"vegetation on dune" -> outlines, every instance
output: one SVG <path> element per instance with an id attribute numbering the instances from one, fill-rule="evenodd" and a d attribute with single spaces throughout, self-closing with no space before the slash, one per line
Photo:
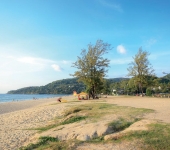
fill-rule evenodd
<path id="1" fill-rule="evenodd" d="M 63 150 L 67 150 L 76 149 L 76 147 L 82 144 L 89 143 L 97 144 L 100 143 L 104 144 L 110 143 L 108 144 L 112 143 L 115 145 L 121 144 L 129 142 L 132 143 L 133 148 L 139 148 L 142 150 L 169 150 L 170 148 L 170 125 L 168 124 L 160 123 L 156 123 L 154 124 L 150 124 L 148 127 L 150 128 L 146 131 L 131 131 L 127 133 L 123 136 L 118 137 L 118 138 L 107 141 L 104 141 L 104 137 L 103 136 L 92 139 L 84 142 L 75 140 L 65 141 L 59 141 L 58 139 L 51 137 L 40 137 L 39 141 L 37 143 L 33 144 L 29 144 L 28 146 L 20 148 L 20 150 L 41 150 L 45 149 L 54 150 L 58 149 Z M 126 122 L 127 122 L 125 119 L 122 123 L 122 125 L 120 121 L 118 121 L 114 123 L 113 121 L 113 126 L 115 126 L 120 132 L 119 128 L 123 129 L 125 127 L 127 127 Z M 135 146 L 132 141 L 136 141 L 136 142 Z M 128 125 L 130 124 L 128 123 L 127 123 Z"/>
<path id="2" fill-rule="evenodd" d="M 139 120 L 140 119 L 136 118 L 134 120 L 134 118 L 130 120 L 125 119 L 121 117 L 119 118 L 118 119 L 113 121 L 108 124 L 108 126 L 112 128 L 115 132 L 117 132 L 121 131 L 125 129 L 131 125 L 135 122 Z"/>
<path id="3" fill-rule="evenodd" d="M 39 141 L 38 142 L 33 144 L 29 144 L 28 146 L 20 148 L 20 150 L 30 150 L 34 149 L 37 150 L 46 149 L 53 150 L 57 149 L 66 150 L 76 149 L 79 145 L 89 143 L 97 144 L 98 143 L 103 143 L 107 144 L 108 143 L 119 144 L 123 144 L 123 142 L 128 143 L 126 142 L 136 141 L 136 145 L 133 145 L 134 148 L 139 147 L 143 150 L 149 149 L 153 150 L 155 149 L 160 150 L 165 149 L 163 150 L 168 150 L 170 147 L 170 124 L 156 123 L 148 126 L 148 131 L 131 131 L 127 133 L 122 136 L 120 136 L 111 140 L 105 141 L 103 136 L 99 137 L 97 137 L 88 141 L 83 141 L 85 142 L 75 140 L 61 141 L 60 142 L 57 138 L 51 137 L 40 137 Z M 108 124 L 109 127 L 113 128 L 114 131 L 117 132 L 121 131 L 128 127 L 135 122 L 138 121 L 143 114 L 153 112 L 153 110 L 147 109 L 129 107 L 119 106 L 111 104 L 101 103 L 93 103 L 91 104 L 87 104 L 76 106 L 69 108 L 65 111 L 64 116 L 69 119 L 67 119 L 59 124 L 57 125 L 63 125 L 61 124 L 67 125 L 67 123 L 71 123 L 85 119 L 90 122 L 97 121 L 104 117 L 108 115 L 115 114 L 119 117 Z M 85 114 L 86 117 L 84 118 L 80 115 Z M 72 115 L 74 117 L 68 118 L 70 117 L 67 117 Z"/>
<path id="4" fill-rule="evenodd" d="M 122 137 L 118 139 L 116 139 L 116 142 L 132 141 L 137 140 L 137 146 L 140 147 L 141 150 L 169 150 L 170 148 L 170 124 L 161 123 L 157 123 L 148 125 L 148 126 L 149 129 L 145 131 L 136 131 L 130 132 L 125 135 Z M 112 140 L 112 142 L 115 142 L 115 140 Z"/>

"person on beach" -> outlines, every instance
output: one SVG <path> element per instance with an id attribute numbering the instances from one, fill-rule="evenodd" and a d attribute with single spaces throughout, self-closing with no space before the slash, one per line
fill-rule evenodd
<path id="1" fill-rule="evenodd" d="M 56 100 L 60 102 L 61 102 L 61 97 Z"/>

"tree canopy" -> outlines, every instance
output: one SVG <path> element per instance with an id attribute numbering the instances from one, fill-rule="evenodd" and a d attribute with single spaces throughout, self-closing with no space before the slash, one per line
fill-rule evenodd
<path id="1" fill-rule="evenodd" d="M 78 70 L 74 72 L 73 76 L 76 77 L 82 82 L 86 85 L 86 89 L 88 92 L 90 97 L 91 95 L 94 100 L 96 94 L 101 91 L 103 82 L 103 78 L 105 77 L 108 70 L 107 69 L 109 66 L 109 62 L 111 61 L 106 58 L 104 58 L 104 55 L 108 53 L 112 48 L 111 48 L 110 44 L 106 43 L 105 43 L 101 40 L 97 40 L 95 45 L 89 44 L 88 46 L 88 50 L 84 49 L 82 50 L 81 54 L 82 55 L 77 57 L 77 61 L 73 63 L 73 67 L 74 67 Z"/>
<path id="2" fill-rule="evenodd" d="M 143 51 L 142 48 L 139 48 L 138 52 L 135 56 L 134 58 L 133 56 L 133 62 L 130 63 L 129 65 L 130 65 L 128 69 L 127 68 L 128 72 L 128 76 L 130 76 L 134 77 L 134 83 L 138 85 L 141 92 L 143 95 L 143 85 L 145 85 L 149 83 L 148 80 L 149 77 L 154 75 L 154 71 L 148 59 L 149 54 L 150 55 L 147 51 Z"/>

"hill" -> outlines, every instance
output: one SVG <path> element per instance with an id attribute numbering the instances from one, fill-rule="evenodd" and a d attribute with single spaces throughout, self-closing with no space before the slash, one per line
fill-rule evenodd
<path id="1" fill-rule="evenodd" d="M 83 83 L 77 81 L 77 78 L 72 78 L 68 79 L 64 79 L 55 81 L 44 86 L 35 86 L 25 87 L 20 89 L 14 90 L 9 91 L 7 94 L 71 94 L 74 92 L 72 91 L 77 91 L 78 93 L 85 90 L 85 87 Z M 114 82 L 119 82 L 119 81 L 127 79 L 128 78 L 113 78 L 109 79 L 106 79 L 110 84 Z"/>
<path id="2" fill-rule="evenodd" d="M 169 80 L 170 82 L 170 74 L 168 74 L 164 76 L 163 79 Z"/>

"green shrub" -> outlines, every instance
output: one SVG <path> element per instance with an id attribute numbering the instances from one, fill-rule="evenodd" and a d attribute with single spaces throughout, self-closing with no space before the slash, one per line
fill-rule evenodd
<path id="1" fill-rule="evenodd" d="M 151 96 L 152 94 L 152 92 L 150 88 L 147 88 L 146 90 L 146 94 L 147 96 Z"/>

